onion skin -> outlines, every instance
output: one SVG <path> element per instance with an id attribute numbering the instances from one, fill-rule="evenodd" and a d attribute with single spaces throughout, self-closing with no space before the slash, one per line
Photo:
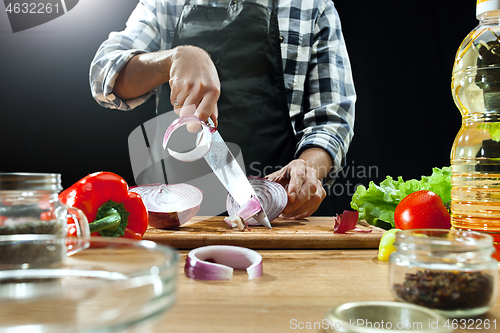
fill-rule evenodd
<path id="1" fill-rule="evenodd" d="M 158 212 L 148 211 L 149 222 L 147 223 L 152 227 L 160 229 L 174 229 L 180 226 L 195 216 L 201 207 L 199 205 L 193 208 L 180 212 Z"/>
<path id="2" fill-rule="evenodd" d="M 334 219 L 334 232 L 337 233 L 346 233 L 346 231 L 354 230 L 356 227 L 359 216 L 359 212 L 357 211 L 350 211 L 344 210 L 344 211 L 341 215 L 337 215 Z"/>
<path id="3" fill-rule="evenodd" d="M 162 229 L 171 229 L 176 228 L 188 221 L 196 215 L 200 208 L 199 204 L 198 206 L 192 208 L 181 212 L 169 212 L 165 213 L 161 212 L 148 212 L 149 221 L 149 225 L 155 228 Z"/>
<path id="4" fill-rule="evenodd" d="M 160 229 L 172 229 L 180 226 L 179 218 L 177 212 L 164 213 L 150 212 L 148 211 L 149 222 L 149 226 Z"/>
<path id="5" fill-rule="evenodd" d="M 263 275 L 262 256 L 254 250 L 242 247 L 225 245 L 212 245 L 194 249 L 189 252 L 186 261 L 184 269 L 185 274 L 188 278 L 202 280 L 209 280 L 213 281 L 218 280 L 223 281 L 231 280 L 234 269 L 246 269 L 249 279 L 254 279 Z"/>

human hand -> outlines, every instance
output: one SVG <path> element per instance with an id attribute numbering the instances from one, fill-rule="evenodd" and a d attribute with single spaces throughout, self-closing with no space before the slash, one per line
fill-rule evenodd
<path id="1" fill-rule="evenodd" d="M 176 113 L 181 116 L 187 114 L 194 114 L 206 122 L 210 117 L 216 126 L 217 124 L 218 111 L 216 104 L 220 95 L 220 81 L 215 67 L 208 53 L 200 48 L 192 46 L 179 46 L 174 49 L 171 62 L 169 84 L 171 88 L 171 94 L 170 99 Z M 189 131 L 194 131 L 196 126 L 188 126 Z"/>
<path id="2" fill-rule="evenodd" d="M 281 169 L 265 177 L 265 178 L 279 183 L 284 186 L 287 191 L 288 197 L 288 202 L 285 208 L 281 214 L 282 218 L 293 219 L 299 219 L 307 217 L 316 211 L 326 196 L 326 192 L 322 186 L 321 182 L 317 177 L 317 173 L 315 169 L 308 166 L 304 160 L 300 159 L 290 161 L 290 163 Z"/>

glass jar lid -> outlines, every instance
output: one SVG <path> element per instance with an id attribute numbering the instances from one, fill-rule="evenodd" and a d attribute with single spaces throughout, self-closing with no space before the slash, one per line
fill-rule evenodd
<path id="1" fill-rule="evenodd" d="M 58 192 L 62 191 L 61 179 L 61 175 L 56 173 L 0 173 L 0 191 L 18 191 L 22 190 L 33 191 L 43 191 Z"/>

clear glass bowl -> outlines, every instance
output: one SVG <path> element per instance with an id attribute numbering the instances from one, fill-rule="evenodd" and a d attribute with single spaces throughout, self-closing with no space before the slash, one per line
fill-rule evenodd
<path id="1" fill-rule="evenodd" d="M 100 237 L 92 237 L 89 241 L 88 248 L 72 256 L 65 258 L 60 265 L 20 269 L 8 269 L 0 270 L 0 332 L 24 332 L 31 331 L 39 333 L 75 332 L 114 332 L 142 324 L 159 317 L 175 304 L 176 296 L 178 254 L 174 249 L 148 241 L 137 241 L 125 239 L 111 239 Z M 60 244 L 60 240 L 48 237 L 46 243 Z M 41 240 L 37 236 L 36 243 Z"/>
<path id="2" fill-rule="evenodd" d="M 419 230 L 405 230 L 397 233 L 394 245 L 397 250 L 390 255 L 390 288 L 394 296 L 398 301 L 410 303 L 426 307 L 446 316 L 455 318 L 476 316 L 487 312 L 496 301 L 498 293 L 498 280 L 499 268 L 498 263 L 492 256 L 495 250 L 493 246 L 493 238 L 486 234 L 470 231 L 427 229 Z"/>

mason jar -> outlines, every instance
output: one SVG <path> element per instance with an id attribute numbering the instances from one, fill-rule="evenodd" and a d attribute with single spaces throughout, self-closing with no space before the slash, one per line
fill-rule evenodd
<path id="1" fill-rule="evenodd" d="M 474 316 L 487 312 L 497 299 L 498 291 L 498 262 L 491 256 L 495 251 L 492 237 L 486 234 L 470 231 L 427 229 L 419 229 L 399 231 L 396 235 L 395 247 L 396 251 L 392 253 L 389 260 L 390 274 L 389 283 L 392 294 L 398 301 L 410 303 L 430 308 L 447 317 L 458 318 Z"/>
<path id="2" fill-rule="evenodd" d="M 65 257 L 86 248 L 90 234 L 88 223 L 84 213 L 59 201 L 58 194 L 62 190 L 60 174 L 46 173 L 0 173 L 0 269 L 32 268 L 60 264 Z M 75 223 L 70 225 L 77 237 L 68 237 L 68 218 L 72 218 Z"/>

